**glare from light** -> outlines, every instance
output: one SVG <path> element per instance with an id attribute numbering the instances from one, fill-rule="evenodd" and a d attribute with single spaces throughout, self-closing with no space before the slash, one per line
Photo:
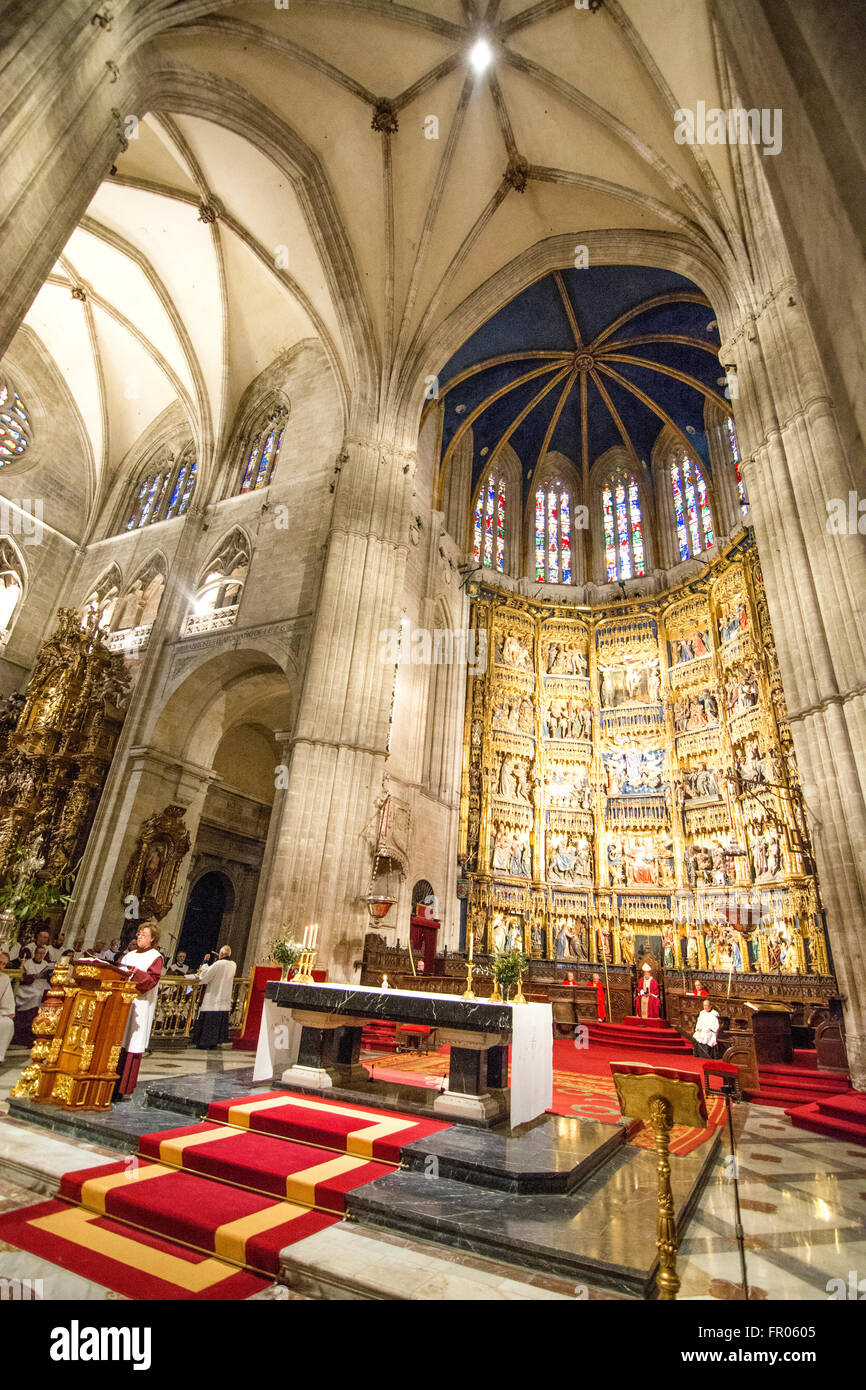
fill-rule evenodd
<path id="1" fill-rule="evenodd" d="M 493 57 L 491 46 L 485 38 L 479 38 L 474 45 L 470 52 L 470 62 L 477 74 L 483 73 L 490 64 Z"/>

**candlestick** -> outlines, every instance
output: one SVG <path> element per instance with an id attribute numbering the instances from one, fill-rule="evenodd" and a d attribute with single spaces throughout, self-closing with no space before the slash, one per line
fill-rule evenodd
<path id="1" fill-rule="evenodd" d="M 470 963 L 474 960 L 474 926 L 470 920 L 469 927 L 469 936 L 468 959 Z"/>

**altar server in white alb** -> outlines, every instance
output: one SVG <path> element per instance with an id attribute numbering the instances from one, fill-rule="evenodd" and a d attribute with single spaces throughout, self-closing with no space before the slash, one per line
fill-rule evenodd
<path id="1" fill-rule="evenodd" d="M 717 1040 L 720 1027 L 720 1017 L 718 1013 L 712 1006 L 709 998 L 702 998 L 702 1007 L 697 1016 L 695 1028 L 693 1034 L 693 1051 L 696 1056 L 713 1059 L 718 1056 L 718 1045 Z"/>
<path id="2" fill-rule="evenodd" d="M 201 967 L 196 978 L 207 986 L 193 1033 L 193 1040 L 196 1047 L 202 1050 L 211 1050 L 229 1039 L 229 1019 L 231 1007 L 233 983 L 237 964 L 230 959 L 231 951 L 227 944 L 220 948 L 217 960 Z"/>
<path id="3" fill-rule="evenodd" d="M 138 929 L 135 946 L 122 957 L 119 964 L 130 968 L 138 993 L 132 1004 L 118 1063 L 119 1078 L 114 1091 L 114 1099 L 128 1097 L 135 1088 L 142 1057 L 147 1047 L 154 1018 L 159 979 L 163 968 L 163 959 L 157 948 L 160 928 L 154 919 L 142 923 Z"/>

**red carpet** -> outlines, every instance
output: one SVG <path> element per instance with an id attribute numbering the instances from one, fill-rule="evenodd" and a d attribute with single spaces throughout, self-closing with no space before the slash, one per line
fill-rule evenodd
<path id="1" fill-rule="evenodd" d="M 553 1067 L 554 1095 L 550 1113 L 617 1124 L 621 1113 L 610 1071 L 610 1061 L 635 1060 L 635 1051 L 619 1046 L 603 1047 L 594 1043 L 579 1049 L 571 1039 L 556 1039 L 554 1043 Z M 448 1069 L 448 1047 L 428 1055 L 396 1054 L 365 1063 L 375 1077 L 438 1090 Z M 724 1104 L 718 1097 L 707 1097 L 710 1126 L 703 1130 L 680 1127 L 673 1131 L 672 1152 L 679 1154 L 687 1153 L 704 1143 L 724 1120 Z M 666 1050 L 641 1048 L 640 1061 L 668 1068 L 674 1059 L 678 1068 L 702 1075 L 702 1061 L 685 1052 L 677 1052 L 675 1059 Z M 650 1130 L 643 1126 L 629 1140 L 637 1146 L 651 1148 L 654 1144 Z"/>
<path id="2" fill-rule="evenodd" d="M 167 1166 L 194 1172 L 259 1193 L 308 1204 L 327 1211 L 341 1213 L 345 1211 L 345 1193 L 357 1186 L 392 1172 L 392 1166 L 342 1154 L 325 1153 L 309 1145 L 211 1123 L 204 1123 L 186 1128 L 145 1135 L 140 1142 L 139 1153 Z"/>
<path id="3" fill-rule="evenodd" d="M 786 1110 L 794 1126 L 836 1139 L 866 1146 L 866 1094 L 853 1091 L 812 1102 Z"/>
<path id="4" fill-rule="evenodd" d="M 51 1200 L 0 1216 L 0 1239 L 126 1297 L 137 1300 L 244 1300 L 268 1287 L 271 1280 L 151 1234 L 60 1200 Z"/>
<path id="5" fill-rule="evenodd" d="M 141 1137 L 138 1157 L 63 1175 L 60 1199 L 0 1216 L 0 1239 L 45 1258 L 119 1293 L 139 1299 L 245 1299 L 264 1288 L 279 1271 L 279 1251 L 341 1220 L 347 1191 L 392 1172 L 406 1143 L 449 1127 L 446 1123 L 280 1091 L 213 1104 L 207 1121 Z"/>
<path id="6" fill-rule="evenodd" d="M 279 1270 L 279 1250 L 334 1223 L 337 1217 L 283 1200 L 276 1200 L 213 1179 L 176 1171 L 159 1163 L 140 1162 L 134 1168 L 124 1159 L 117 1164 L 65 1174 L 61 1181 L 60 1196 L 93 1212 L 108 1215 L 147 1232 L 161 1236 L 253 1270 L 274 1276 Z"/>
<path id="7" fill-rule="evenodd" d="M 784 1108 L 801 1106 L 852 1092 L 849 1079 L 845 1074 L 817 1071 L 816 1053 L 799 1050 L 795 1053 L 796 1062 L 792 1064 L 762 1064 L 759 1068 L 759 1089 L 744 1091 L 744 1098 L 753 1103 Z"/>
<path id="8" fill-rule="evenodd" d="M 377 1159 L 393 1164 L 399 1164 L 401 1146 L 449 1127 L 447 1123 L 391 1112 L 377 1111 L 365 1106 L 340 1104 L 315 1097 L 277 1091 L 257 1095 L 253 1101 L 242 1099 L 213 1103 L 208 1110 L 208 1119 L 261 1133 L 277 1135 L 345 1153 Z"/>
<path id="9" fill-rule="evenodd" d="M 631 1016 L 626 1018 L 619 1024 L 590 1023 L 586 1026 L 591 1044 L 619 1048 L 620 1052 L 627 1053 L 637 1051 L 643 1054 L 649 1050 L 658 1053 L 677 1054 L 677 1063 L 681 1055 L 692 1055 L 692 1047 L 681 1034 L 663 1019 L 645 1020 Z"/>

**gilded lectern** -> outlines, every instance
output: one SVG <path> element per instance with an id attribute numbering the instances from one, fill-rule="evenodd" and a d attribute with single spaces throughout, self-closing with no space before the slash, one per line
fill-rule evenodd
<path id="1" fill-rule="evenodd" d="M 128 970 L 104 961 L 85 959 L 57 969 L 33 1025 L 36 1041 L 31 1053 L 31 1062 L 11 1092 L 12 1096 L 24 1096 L 72 1110 L 102 1110 L 110 1107 L 125 1028 L 136 989 Z"/>

